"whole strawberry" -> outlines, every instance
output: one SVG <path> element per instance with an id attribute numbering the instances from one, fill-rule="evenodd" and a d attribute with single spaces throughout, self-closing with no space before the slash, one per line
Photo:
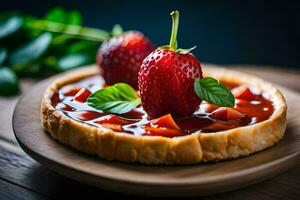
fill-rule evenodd
<path id="1" fill-rule="evenodd" d="M 142 33 L 135 31 L 127 31 L 118 36 L 113 37 L 109 40 L 103 43 L 100 47 L 98 51 L 96 60 L 98 65 L 103 69 L 103 75 L 105 80 L 108 85 L 111 85 L 118 82 L 124 82 L 129 84 L 137 89 L 138 72 L 140 67 L 143 60 L 148 54 L 154 50 L 154 46 Z"/>
<path id="2" fill-rule="evenodd" d="M 180 117 L 190 115 L 195 112 L 201 101 L 194 91 L 194 82 L 195 78 L 202 78 L 202 72 L 200 62 L 189 52 L 194 49 L 177 49 L 177 40 L 176 42 L 179 18 L 179 11 L 175 11 L 171 13 L 172 19 L 172 31 L 170 43 L 169 45 L 163 46 L 158 48 L 145 58 L 139 71 L 138 84 L 143 108 L 147 113 L 150 119 L 155 118 L 170 113 L 176 117 Z"/>

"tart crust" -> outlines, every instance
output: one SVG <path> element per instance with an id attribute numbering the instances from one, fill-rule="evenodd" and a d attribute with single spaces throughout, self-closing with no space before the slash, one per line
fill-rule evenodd
<path id="1" fill-rule="evenodd" d="M 78 150 L 101 157 L 108 160 L 114 160 L 147 164 L 164 164 L 168 165 L 189 164 L 212 161 L 217 161 L 237 158 L 242 156 L 246 156 L 270 147 L 279 141 L 283 137 L 286 126 L 286 115 L 287 107 L 286 102 L 280 91 L 270 83 L 266 82 L 261 79 L 251 75 L 211 65 L 203 65 L 204 72 L 205 76 L 211 76 L 221 80 L 237 83 L 246 83 L 253 89 L 263 93 L 266 98 L 270 99 L 273 103 L 274 111 L 271 117 L 264 121 L 251 125 L 213 133 L 204 133 L 196 132 L 189 135 L 171 138 L 159 136 L 136 136 L 124 133 L 117 133 L 112 130 L 102 127 L 96 127 L 73 120 L 54 108 L 51 104 L 51 98 L 57 90 L 65 85 L 88 77 L 99 73 L 97 66 L 91 66 L 78 69 L 68 73 L 50 85 L 43 94 L 41 105 L 41 123 L 45 130 L 55 139 Z"/>

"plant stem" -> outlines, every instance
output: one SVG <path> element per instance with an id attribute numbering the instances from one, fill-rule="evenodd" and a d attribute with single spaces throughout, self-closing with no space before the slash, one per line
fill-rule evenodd
<path id="1" fill-rule="evenodd" d="M 177 35 L 179 23 L 179 11 L 177 10 L 170 13 L 170 14 L 172 18 L 172 29 L 171 34 L 170 43 L 169 45 L 171 50 L 176 51 L 177 45 Z"/>
<path id="2" fill-rule="evenodd" d="M 94 28 L 84 27 L 76 25 L 71 25 L 60 23 L 43 20 L 39 20 L 38 19 L 34 20 L 31 20 L 26 23 L 25 22 L 25 26 L 29 28 L 34 29 L 50 32 L 59 33 L 69 35 L 86 40 L 101 42 L 106 40 L 110 38 L 110 34 L 107 32 L 103 30 Z"/>

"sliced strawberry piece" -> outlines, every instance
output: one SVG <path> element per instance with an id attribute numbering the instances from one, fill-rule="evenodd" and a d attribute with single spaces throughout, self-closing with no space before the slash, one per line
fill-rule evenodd
<path id="1" fill-rule="evenodd" d="M 74 100 L 79 101 L 77 102 L 82 102 L 82 103 L 86 102 L 87 98 L 92 94 L 88 89 L 84 88 L 83 88 L 79 90 L 79 93 L 78 91 L 74 98 Z"/>
<path id="2" fill-rule="evenodd" d="M 241 119 L 245 117 L 245 114 L 242 113 L 232 108 L 227 108 L 227 116 L 228 120 L 236 120 Z"/>
<path id="3" fill-rule="evenodd" d="M 250 89 L 249 89 L 247 85 L 240 85 L 240 86 L 233 89 L 232 92 L 235 98 L 239 99 L 250 100 L 254 100 L 256 98 L 255 94 L 252 93 Z"/>
<path id="4" fill-rule="evenodd" d="M 150 123 L 145 125 L 144 128 L 146 132 L 144 135 L 155 136 L 159 136 L 172 137 L 185 135 L 184 134 L 176 123 L 172 117 L 171 114 L 168 114 L 161 117 L 150 121 Z"/>
<path id="5" fill-rule="evenodd" d="M 123 119 L 115 115 L 106 115 L 99 120 L 94 123 L 96 123 L 101 125 L 107 128 L 117 131 L 123 131 L 122 125 L 126 125 L 134 122 L 129 120 Z"/>
<path id="6" fill-rule="evenodd" d="M 145 126 L 144 128 L 146 131 L 146 133 L 142 135 L 154 136 L 158 136 L 171 137 L 181 136 L 185 134 L 181 131 L 177 129 L 174 129 L 158 127 L 157 128 L 155 127 L 149 126 Z"/>
<path id="7" fill-rule="evenodd" d="M 246 115 L 232 108 L 228 108 L 222 107 L 213 112 L 210 116 L 211 117 L 214 119 L 224 121 L 238 120 L 244 118 Z"/>
<path id="8" fill-rule="evenodd" d="M 125 125 L 132 123 L 133 122 L 125 119 L 123 119 L 115 115 L 107 115 L 105 116 L 98 121 L 97 121 L 94 123 L 101 124 L 110 124 Z"/>
<path id="9" fill-rule="evenodd" d="M 56 108 L 59 109 L 66 111 L 75 111 L 76 109 L 68 105 L 63 103 L 58 103 L 60 104 L 57 104 Z"/>
<path id="10" fill-rule="evenodd" d="M 66 96 L 75 96 L 81 89 L 81 87 L 77 86 L 73 86 L 69 87 L 65 89 L 64 88 L 63 95 Z"/>
<path id="11" fill-rule="evenodd" d="M 179 127 L 174 120 L 171 115 L 172 114 L 168 114 L 166 115 L 165 115 L 159 118 L 155 119 L 151 121 L 151 124 L 155 125 L 159 127 L 163 127 L 171 129 L 179 129 L 177 130 L 181 129 Z"/>
<path id="12" fill-rule="evenodd" d="M 222 107 L 218 109 L 213 112 L 210 116 L 211 118 L 219 120 L 226 121 L 228 120 L 227 113 L 227 108 Z"/>
<path id="13" fill-rule="evenodd" d="M 54 106 L 55 106 L 59 103 L 60 103 L 61 100 L 58 93 L 57 92 L 52 96 L 51 100 L 51 104 Z"/>

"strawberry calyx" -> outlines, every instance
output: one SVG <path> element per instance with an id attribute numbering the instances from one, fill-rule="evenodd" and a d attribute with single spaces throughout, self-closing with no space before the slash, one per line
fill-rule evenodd
<path id="1" fill-rule="evenodd" d="M 111 33 L 110 34 L 111 37 L 114 37 L 122 35 L 124 31 L 123 30 L 121 26 L 122 25 L 116 24 L 115 24 L 112 29 Z"/>
<path id="2" fill-rule="evenodd" d="M 170 41 L 169 45 L 165 45 L 158 47 L 161 49 L 167 50 L 171 50 L 177 53 L 182 54 L 187 54 L 189 53 L 197 47 L 195 45 L 194 47 L 187 49 L 180 49 L 182 48 L 177 49 L 177 36 L 179 24 L 179 11 L 177 10 L 173 11 L 170 14 L 172 18 L 172 29 L 171 34 Z"/>

